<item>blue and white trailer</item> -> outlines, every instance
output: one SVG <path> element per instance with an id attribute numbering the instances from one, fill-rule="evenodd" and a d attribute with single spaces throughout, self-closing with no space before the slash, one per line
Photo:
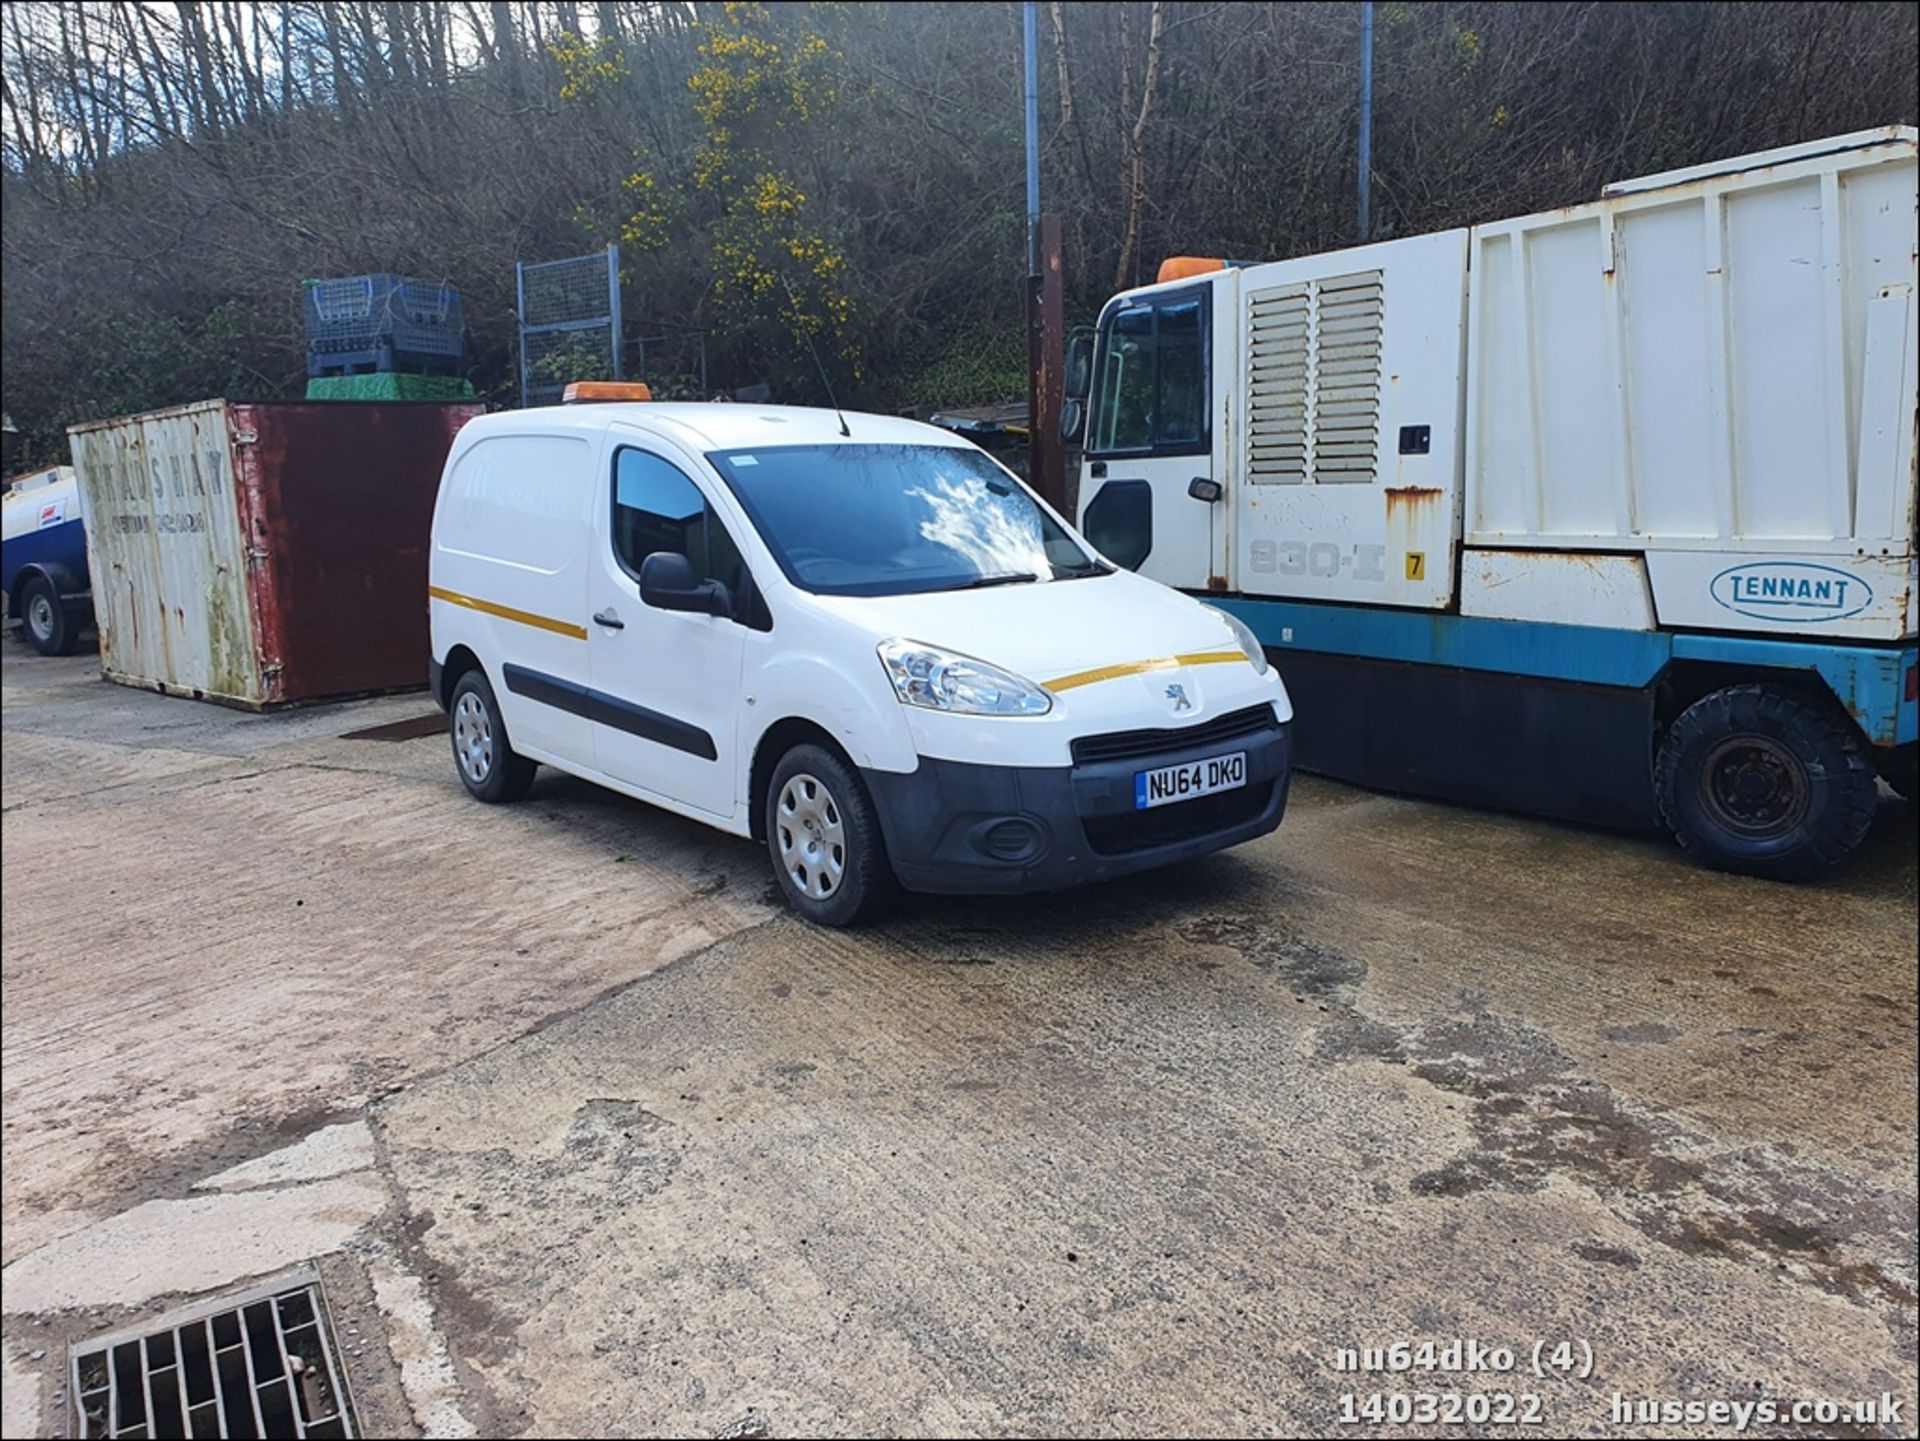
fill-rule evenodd
<path id="1" fill-rule="evenodd" d="M 74 469 L 65 465 L 27 474 L 10 481 L 0 505 L 0 591 L 4 591 L 7 620 L 19 622 L 29 642 L 44 655 L 69 654 L 93 619 L 84 519 Z"/>
<path id="2" fill-rule="evenodd" d="M 1109 558 L 1212 600 L 1250 624 L 1280 666 L 1297 708 L 1299 765 L 1367 785 L 1626 827 L 1664 827 L 1706 864 L 1791 880 L 1840 862 L 1863 838 L 1878 801 L 1876 773 L 1911 798 L 1916 754 L 1916 389 L 1916 130 L 1894 126 L 1608 186 L 1595 204 L 1267 264 L 1170 261 L 1158 283 L 1115 296 L 1067 370 L 1090 376 L 1078 520 Z"/>

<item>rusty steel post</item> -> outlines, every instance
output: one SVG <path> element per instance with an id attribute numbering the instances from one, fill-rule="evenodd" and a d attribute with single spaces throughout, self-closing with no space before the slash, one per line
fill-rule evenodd
<path id="1" fill-rule="evenodd" d="M 1039 270 L 1028 278 L 1029 358 L 1029 481 L 1046 501 L 1071 520 L 1061 425 L 1064 389 L 1064 351 L 1065 341 L 1062 230 L 1058 216 L 1042 216 L 1036 225 L 1033 246 Z"/>

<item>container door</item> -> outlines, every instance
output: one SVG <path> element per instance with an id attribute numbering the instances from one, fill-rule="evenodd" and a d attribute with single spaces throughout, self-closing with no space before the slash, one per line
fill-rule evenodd
<path id="1" fill-rule="evenodd" d="M 1243 270 L 1236 317 L 1243 405 L 1237 420 L 1238 445 L 1229 498 L 1234 508 L 1232 588 L 1243 593 L 1440 609 L 1450 605 L 1454 591 L 1454 550 L 1462 470 L 1463 369 L 1467 231 L 1459 230 Z"/>
<path id="2" fill-rule="evenodd" d="M 1222 504 L 1192 493 L 1195 479 L 1211 485 L 1217 475 L 1226 428 L 1218 418 L 1225 400 L 1216 376 L 1231 348 L 1231 330 L 1221 335 L 1215 321 L 1215 296 L 1221 281 L 1134 293 L 1111 302 L 1100 320 L 1081 489 L 1080 527 L 1089 540 L 1109 560 L 1169 585 L 1200 591 L 1223 572 L 1227 524 Z"/>
<path id="3" fill-rule="evenodd" d="M 252 558 L 236 495 L 242 478 L 230 440 L 227 406 L 217 401 L 77 428 L 71 436 L 78 480 L 85 495 L 94 597 L 104 673 L 115 679 L 161 687 L 173 692 L 257 705 L 270 699 L 261 668 L 249 586 Z"/>
<path id="4" fill-rule="evenodd" d="M 418 686 L 430 645 L 427 607 L 428 549 L 435 499 L 453 435 L 478 406 L 426 404 L 238 404 L 230 408 L 236 430 L 255 438 L 242 448 L 247 533 L 255 554 L 251 590 L 270 699 L 290 701 Z M 580 580 L 576 574 L 574 603 L 566 609 L 577 613 Z"/>
<path id="5" fill-rule="evenodd" d="M 730 818 L 735 810 L 735 750 L 745 627 L 728 617 L 654 609 L 639 600 L 639 574 L 647 555 L 667 550 L 688 556 L 697 579 L 720 579 L 735 596 L 742 593 L 743 561 L 729 534 L 691 474 L 698 468 L 653 437 L 618 438 L 612 453 L 609 525 L 597 531 L 597 556 L 590 570 L 589 640 L 595 745 L 599 769 L 616 779 L 715 816 Z"/>

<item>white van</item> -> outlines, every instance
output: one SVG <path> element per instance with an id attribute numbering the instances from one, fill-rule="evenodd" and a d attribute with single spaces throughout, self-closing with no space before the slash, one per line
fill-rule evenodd
<path id="1" fill-rule="evenodd" d="M 942 430 L 897 418 L 763 405 L 610 403 L 526 410 L 477 418 L 460 431 L 446 464 L 435 513 L 430 564 L 432 677 L 463 784 L 483 802 L 524 795 L 540 762 L 733 833 L 764 840 L 794 909 L 824 925 L 852 923 L 893 889 L 974 893 L 1050 889 L 1164 865 L 1269 833 L 1280 823 L 1290 777 L 1290 701 L 1259 645 L 1238 620 L 1105 561 L 1016 478 L 979 449 Z"/>

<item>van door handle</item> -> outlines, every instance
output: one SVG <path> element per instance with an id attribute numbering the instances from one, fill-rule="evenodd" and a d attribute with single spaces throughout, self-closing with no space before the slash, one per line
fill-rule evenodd
<path id="1" fill-rule="evenodd" d="M 612 630 L 624 629 L 624 623 L 610 607 L 592 615 L 593 623 Z"/>

